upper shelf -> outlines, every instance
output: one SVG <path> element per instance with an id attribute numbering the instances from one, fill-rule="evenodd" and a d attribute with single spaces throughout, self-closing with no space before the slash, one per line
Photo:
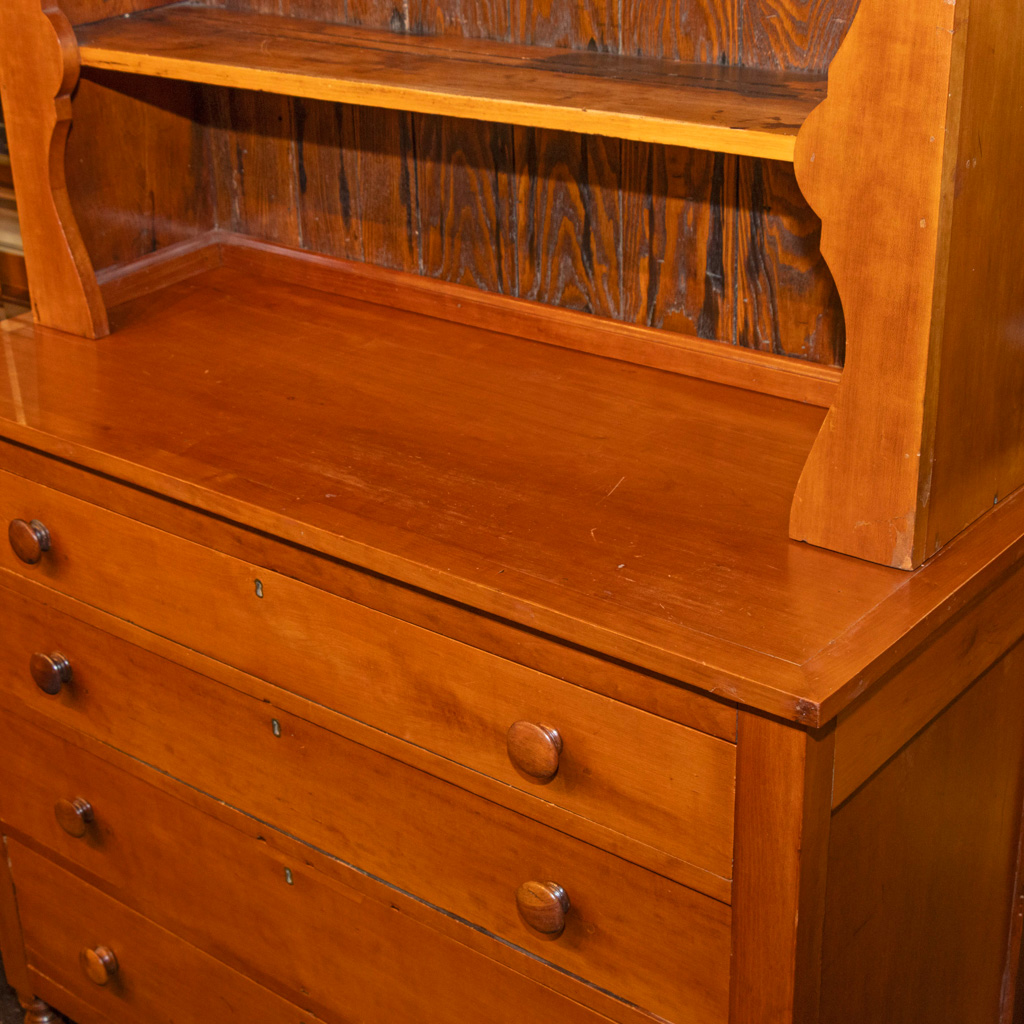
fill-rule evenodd
<path id="1" fill-rule="evenodd" d="M 698 64 L 447 37 L 408 36 L 285 17 L 256 15 L 185 3 L 90 24 L 77 29 L 82 65 L 286 95 L 610 136 L 792 162 L 798 129 L 825 94 L 825 78 L 806 74 Z"/>

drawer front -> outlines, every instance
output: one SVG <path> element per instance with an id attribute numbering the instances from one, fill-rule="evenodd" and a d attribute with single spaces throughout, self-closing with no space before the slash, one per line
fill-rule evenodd
<path id="1" fill-rule="evenodd" d="M 31 835 L 101 881 L 119 901 L 244 975 L 253 977 L 285 999 L 326 1020 L 433 1022 L 437 1024 L 465 1024 L 469 1021 L 515 1024 L 522 1020 L 556 1019 L 581 1024 L 598 1024 L 606 1018 L 484 956 L 393 907 L 384 886 L 364 881 L 358 889 L 317 873 L 300 858 L 288 858 L 262 842 L 86 752 L 27 726 L 23 730 L 38 756 L 60 756 L 62 779 L 21 779 L 21 791 L 3 803 L 5 825 Z M 71 837 L 56 824 L 53 795 L 79 783 L 94 799 L 95 818 L 81 837 Z M 100 942 L 125 953 L 125 982 L 131 982 L 134 938 L 92 923 L 87 938 L 73 938 L 72 947 Z M 30 934 L 37 934 L 36 901 L 43 896 L 31 891 L 22 906 Z M 15 850 L 15 881 L 21 895 L 20 850 Z M 382 899 L 366 893 L 372 887 L 381 890 Z"/>
<path id="2" fill-rule="evenodd" d="M 181 761 L 195 787 L 230 803 L 241 804 L 236 791 L 245 787 L 249 811 L 257 817 L 539 957 L 667 1019 L 695 1024 L 726 1019 L 731 913 L 725 905 L 296 718 L 277 713 L 280 736 L 275 736 L 268 711 L 256 701 L 219 686 L 232 700 L 218 703 L 217 694 L 179 693 L 180 712 L 164 726 L 165 743 L 179 745 Z M 8 712 L 0 717 L 0 746 L 4 751 L 0 812 L 13 828 L 70 852 L 53 813 L 58 801 L 86 800 L 92 807 L 96 826 L 69 846 L 83 856 L 103 856 L 115 840 L 123 844 L 123 859 L 133 857 L 132 831 L 145 825 L 162 843 L 160 822 L 148 822 L 144 798 L 128 799 L 129 783 L 115 780 L 101 760 Z M 530 928 L 517 909 L 516 890 L 527 881 L 559 883 L 572 901 L 562 934 L 554 938 Z M 167 846 L 179 848 L 174 828 Z M 141 861 L 138 872 L 151 870 Z"/>
<path id="3" fill-rule="evenodd" d="M 119 903 L 10 838 L 6 843 L 19 901 L 19 911 L 30 969 L 49 979 L 116 1024 L 171 1022 L 175 1024 L 254 1024 L 310 1024 L 310 1015 Z M 101 985 L 87 978 L 80 959 L 83 950 L 111 949 L 117 965 L 111 981 Z"/>
<path id="4" fill-rule="evenodd" d="M 724 879 L 731 878 L 735 781 L 735 745 L 654 716 L 239 560 L 11 475 L 0 473 L 0 511 L 4 521 L 36 519 L 46 524 L 53 544 L 36 565 L 23 564 L 8 545 L 0 545 L 0 565 L 287 689 L 659 849 Z M 526 723 L 518 758 L 534 772 L 557 769 L 547 782 L 518 769 L 509 755 L 508 730 L 516 722 Z M 557 731 L 562 748 L 546 735 L 538 726 Z"/>

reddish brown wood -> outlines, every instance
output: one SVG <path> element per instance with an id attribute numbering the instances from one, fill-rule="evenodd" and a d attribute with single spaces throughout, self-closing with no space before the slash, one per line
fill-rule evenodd
<path id="1" fill-rule="evenodd" d="M 62 687 L 72 681 L 73 673 L 71 665 L 67 658 L 57 652 L 47 654 L 36 652 L 31 655 L 29 663 L 29 671 L 38 688 L 46 694 L 55 695 L 61 692 Z"/>
<path id="2" fill-rule="evenodd" d="M 118 974 L 118 963 L 116 955 L 108 946 L 98 946 L 94 948 L 88 948 L 81 951 L 79 959 L 83 971 L 88 979 L 97 986 L 104 986 L 110 983 Z"/>
<path id="3" fill-rule="evenodd" d="M 6 839 L 0 837 L 0 956 L 2 956 L 4 973 L 10 986 L 14 988 L 24 1006 L 29 1004 L 34 994 L 28 972 L 21 924 L 16 895 L 7 856 Z"/>
<path id="4" fill-rule="evenodd" d="M 945 303 L 950 216 L 960 110 L 960 86 L 966 38 L 966 5 L 927 0 L 906 7 L 896 19 L 886 2 L 863 0 L 855 24 L 829 70 L 829 98 L 809 117 L 798 140 L 796 167 L 799 184 L 823 222 L 822 251 L 834 275 L 846 314 L 848 353 L 839 393 L 799 480 L 791 514 L 790 536 L 907 570 L 926 558 L 927 517 L 949 497 L 932 489 L 936 391 L 940 363 L 941 311 Z"/>
<path id="5" fill-rule="evenodd" d="M 94 824 L 95 816 L 92 805 L 82 797 L 76 797 L 72 799 L 59 799 L 54 806 L 54 812 L 58 825 L 70 836 L 74 838 L 82 838 L 87 835 L 90 825 Z"/>
<path id="6" fill-rule="evenodd" d="M 41 1000 L 34 1000 L 25 1008 L 24 1024 L 62 1024 L 62 1018 L 47 1004 Z"/>
<path id="7" fill-rule="evenodd" d="M 734 913 L 730 1024 L 813 1024 L 818 1018 L 822 933 L 825 903 L 835 729 L 813 734 L 753 713 L 740 713 L 736 819 L 737 839 L 734 879 Z"/>
<path id="8" fill-rule="evenodd" d="M 0 9 L 0 86 L 5 114 L 5 125 L 19 207 L 19 218 L 33 308 L 40 323 L 88 337 L 99 337 L 108 333 L 106 314 L 89 259 L 74 219 L 65 185 L 64 151 L 71 118 L 70 95 L 79 77 L 79 61 L 74 32 L 64 13 L 50 0 L 12 0 Z"/>
<path id="9" fill-rule="evenodd" d="M 548 782 L 554 778 L 558 772 L 563 745 L 562 737 L 557 730 L 545 725 L 519 720 L 510 726 L 507 736 L 508 754 L 514 766 L 534 780 L 540 782 Z"/>
<path id="10" fill-rule="evenodd" d="M 515 899 L 520 914 L 528 926 L 541 934 L 553 937 L 561 935 L 565 928 L 566 918 L 571 908 L 570 898 L 563 888 L 555 882 L 531 882 L 524 883 L 516 890 Z"/>
<path id="11" fill-rule="evenodd" d="M 1019 684 L 1024 666 L 1024 647 L 1017 646 L 850 798 L 834 814 L 829 851 L 829 876 L 822 963 L 821 1024 L 847 1024 L 882 1019 L 900 1024 L 924 1020 L 953 1020 L 976 1024 L 1000 1020 L 1004 973 L 1015 963 L 1020 951 L 1008 940 L 1017 896 L 1015 889 L 1021 809 L 1024 804 L 1024 691 Z"/>
<path id="12" fill-rule="evenodd" d="M 726 1014 L 730 908 L 593 848 L 344 741 L 282 712 L 276 715 L 282 735 L 275 737 L 266 711 L 260 720 L 242 722 L 230 737 L 221 729 L 216 760 L 201 736 L 190 742 L 182 720 L 170 729 L 196 762 L 203 761 L 201 789 L 217 789 L 220 798 L 340 859 L 441 910 L 662 1017 L 671 1012 L 687 1024 Z M 232 862 L 215 833 L 150 795 L 139 781 L 109 768 L 16 715 L 2 715 L 0 731 L 19 783 L 0 793 L 0 810 L 22 837 L 33 837 L 130 894 L 149 912 L 187 925 L 190 935 L 203 934 L 207 908 L 229 892 L 232 909 L 214 931 L 251 965 L 269 974 L 274 938 L 266 936 L 253 965 L 247 932 L 235 933 L 237 918 L 263 919 L 260 901 L 253 896 L 253 877 L 286 888 L 285 866 L 293 872 L 293 889 L 302 887 L 303 861 L 268 862 L 257 844 Z M 562 936 L 555 943 L 522 921 L 514 894 L 523 879 L 557 879 L 574 901 Z M 90 794 L 103 811 L 94 842 L 69 838 L 51 822 L 44 793 L 65 792 L 80 777 L 91 778 Z M 95 937 L 74 946 L 105 942 L 126 955 L 135 946 L 97 928 Z M 306 912 L 316 903 L 313 895 L 301 899 L 302 912 L 288 925 L 300 937 Z M 253 766 L 259 765 L 276 780 L 273 788 L 260 792 Z M 188 834 L 194 854 L 186 867 L 177 839 Z M 32 749 L 45 752 L 40 773 L 32 772 Z M 635 960 L 630 952 L 642 944 L 645 958 Z M 330 928 L 328 913 L 316 929 Z"/>
<path id="13" fill-rule="evenodd" d="M 24 564 L 33 565 L 39 563 L 45 553 L 50 550 L 51 542 L 49 531 L 43 523 L 35 519 L 29 521 L 19 518 L 14 518 L 9 523 L 8 538 L 12 551 Z"/>

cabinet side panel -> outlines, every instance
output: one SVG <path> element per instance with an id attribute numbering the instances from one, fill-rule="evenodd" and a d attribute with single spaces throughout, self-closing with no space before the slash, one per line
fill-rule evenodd
<path id="1" fill-rule="evenodd" d="M 1024 215 L 1020 202 L 1024 189 L 1024 161 L 1020 131 L 1024 109 L 1024 5 L 993 0 L 972 0 L 967 49 L 959 150 L 955 179 L 947 306 L 941 358 L 932 499 L 927 535 L 927 554 L 937 550 L 973 520 L 1024 482 L 1024 305 L 1024 263 L 1019 256 L 1024 242 Z"/>
<path id="2" fill-rule="evenodd" d="M 1003 973 L 1018 953 L 1009 949 L 1018 853 L 1024 755 L 1024 646 L 1016 646 L 832 815 L 823 954 L 821 1024 L 861 1024 L 865 1021 L 908 1024 L 930 1021 L 987 1024 L 999 1019 Z"/>

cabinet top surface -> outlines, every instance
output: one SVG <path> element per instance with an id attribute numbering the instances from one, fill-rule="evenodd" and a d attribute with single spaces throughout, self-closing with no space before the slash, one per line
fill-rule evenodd
<path id="1" fill-rule="evenodd" d="M 814 407 L 309 290 L 221 267 L 113 310 L 114 335 L 97 343 L 17 321 L 0 324 L 6 359 L 0 378 L 0 434 L 453 599 L 770 711 L 815 723 L 853 697 L 869 666 L 888 655 L 959 589 L 1010 557 L 1024 517 L 1012 500 L 917 573 L 904 573 L 788 540 L 787 519 L 795 482 L 824 415 Z"/>

